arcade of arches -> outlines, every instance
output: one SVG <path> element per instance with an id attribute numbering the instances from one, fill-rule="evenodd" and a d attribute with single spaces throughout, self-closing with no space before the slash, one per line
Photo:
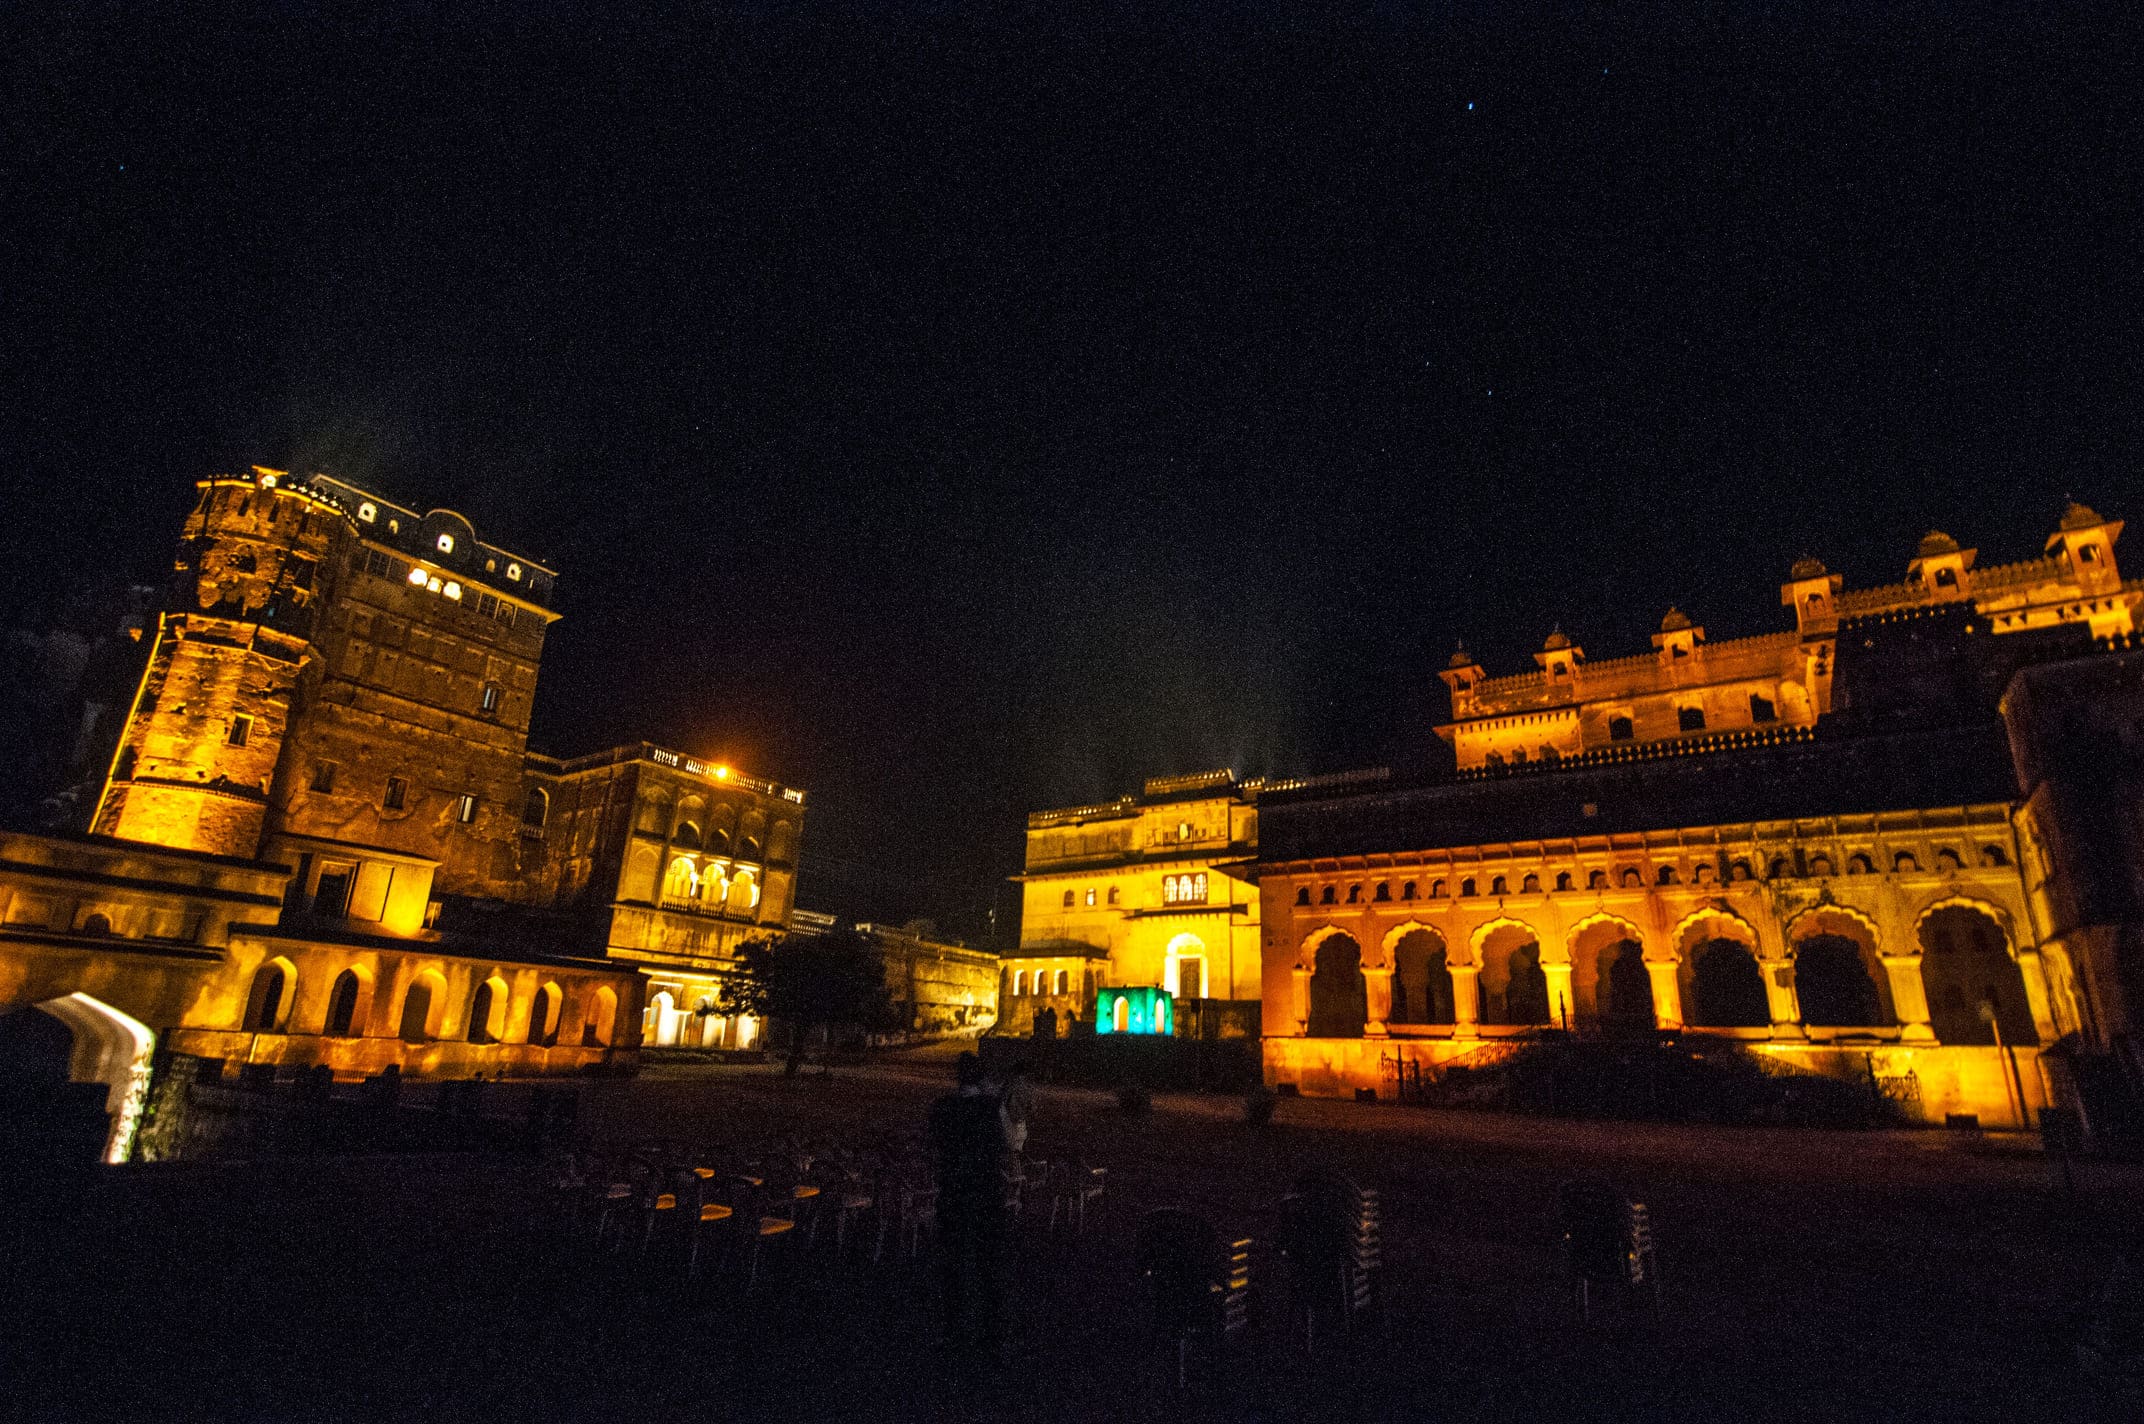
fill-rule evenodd
<path id="1" fill-rule="evenodd" d="M 1267 1078 L 1314 1094 L 1390 1089 L 1391 1063 L 1414 1060 L 1427 1068 L 1477 1052 L 1486 1044 L 1552 1028 L 1604 1035 L 1681 1031 L 1735 1037 L 1810 1070 L 1915 1079 L 1925 1114 L 1973 1110 L 1989 1123 L 2011 1122 L 2044 1100 L 2037 1050 L 2078 1028 L 2080 1013 L 2059 948 L 2022 942 L 2016 927 L 2030 922 L 2018 874 L 2010 863 L 1964 866 L 1931 850 L 1905 860 L 1907 870 L 1818 884 L 1660 874 L 1657 867 L 1544 868 L 1523 875 L 1528 885 L 1570 887 L 1495 897 L 1446 894 L 1466 879 L 1396 868 L 1343 873 L 1279 866 L 1261 882 L 1267 933 Z M 1378 891 L 1386 877 L 1436 892 L 1401 898 Z"/>

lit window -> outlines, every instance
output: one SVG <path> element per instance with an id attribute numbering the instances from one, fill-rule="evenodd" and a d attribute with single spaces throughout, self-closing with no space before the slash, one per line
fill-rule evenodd
<path id="1" fill-rule="evenodd" d="M 1176 832 L 1179 840 L 1188 840 L 1191 835 L 1191 827 L 1189 822 L 1180 822 Z"/>
<path id="2" fill-rule="evenodd" d="M 439 551 L 443 553 L 452 553 L 455 546 L 454 537 L 450 534 L 442 533 L 437 536 L 436 545 Z"/>
<path id="3" fill-rule="evenodd" d="M 487 681 L 483 686 L 481 697 L 481 710 L 488 712 L 496 711 L 500 705 L 501 691 L 499 684 Z"/>
<path id="4" fill-rule="evenodd" d="M 427 581 L 427 576 L 422 569 L 413 567 L 408 576 L 408 582 L 414 586 L 423 587 Z"/>
<path id="5" fill-rule="evenodd" d="M 227 744 L 236 747 L 242 747 L 247 744 L 254 719 L 250 716 L 240 715 L 233 717 L 227 732 Z"/>
<path id="6" fill-rule="evenodd" d="M 496 571 L 497 566 L 497 562 L 495 558 L 487 558 L 484 568 L 487 573 Z"/>
<path id="7" fill-rule="evenodd" d="M 443 586 L 442 593 L 449 599 L 459 601 L 462 596 L 462 589 L 458 582 L 449 581 Z"/>
<path id="8" fill-rule="evenodd" d="M 519 581 L 522 576 L 522 569 L 518 563 L 510 562 L 507 567 L 507 576 L 510 580 Z"/>
<path id="9" fill-rule="evenodd" d="M 360 504 L 357 515 L 362 522 L 371 523 L 376 521 L 377 513 L 377 506 L 369 501 Z"/>
<path id="10" fill-rule="evenodd" d="M 475 819 L 477 804 L 477 799 L 474 795 L 465 793 L 458 798 L 457 807 L 457 820 L 463 824 L 471 824 Z"/>
<path id="11" fill-rule="evenodd" d="M 439 593 L 443 586 L 442 580 L 436 576 L 426 578 L 425 585 L 429 592 Z"/>
<path id="12" fill-rule="evenodd" d="M 1015 997 L 1023 996 L 1026 992 L 1027 975 L 1025 971 L 1014 971 L 1012 992 Z"/>
<path id="13" fill-rule="evenodd" d="M 272 473 L 262 473 L 259 478 L 260 487 L 271 489 L 276 488 L 278 483 L 278 477 Z"/>
<path id="14" fill-rule="evenodd" d="M 1097 904 L 1097 895 L 1095 889 L 1089 888 L 1084 892 L 1084 905 L 1091 908 Z"/>

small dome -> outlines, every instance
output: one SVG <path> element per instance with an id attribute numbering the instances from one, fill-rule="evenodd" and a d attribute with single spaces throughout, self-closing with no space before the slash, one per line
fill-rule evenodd
<path id="1" fill-rule="evenodd" d="M 2106 522 L 2096 511 L 2077 501 L 2071 499 L 2059 525 L 2064 530 L 2076 530 L 2094 527 Z"/>
<path id="2" fill-rule="evenodd" d="M 1825 576 L 1828 571 L 1822 561 L 1812 557 L 1804 557 L 1795 561 L 1790 570 L 1790 577 L 1797 580 Z"/>
<path id="3" fill-rule="evenodd" d="M 1475 659 L 1464 647 L 1463 642 L 1456 647 L 1448 662 L 1448 667 L 1454 669 L 1469 667 L 1475 665 Z"/>
<path id="4" fill-rule="evenodd" d="M 1917 550 L 1917 556 L 1922 558 L 1958 552 L 1960 547 L 1957 541 L 1946 533 L 1939 531 L 1931 531 L 1920 540 Z"/>
<path id="5" fill-rule="evenodd" d="M 1549 635 L 1543 646 L 1545 651 L 1556 651 L 1566 649 L 1571 646 L 1571 641 L 1568 636 L 1562 633 L 1559 626 Z"/>
<path id="6" fill-rule="evenodd" d="M 1661 622 L 1660 631 L 1664 633 L 1686 630 L 1692 626 L 1691 620 L 1676 607 L 1672 606 Z"/>

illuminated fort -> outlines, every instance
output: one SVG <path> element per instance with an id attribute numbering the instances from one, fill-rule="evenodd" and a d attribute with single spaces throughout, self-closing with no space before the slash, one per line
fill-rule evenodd
<path id="1" fill-rule="evenodd" d="M 153 1064 L 177 1054 L 221 1065 L 327 1066 L 339 1076 L 563 1073 L 628 1062 L 643 1042 L 746 1045 L 758 1026 L 722 1016 L 722 988 L 739 942 L 789 925 L 804 793 L 644 742 L 564 761 L 530 753 L 527 733 L 557 576 L 537 561 L 485 542 L 460 514 L 409 509 L 335 479 L 259 470 L 205 480 L 180 538 L 170 596 L 145 639 L 142 675 L 87 836 L 4 835 L 0 849 L 0 1009 L 36 1005 L 75 1031 L 75 1076 L 110 1086 L 116 1150 Z"/>
<path id="2" fill-rule="evenodd" d="M 1544 1029 L 1597 1032 L 1676 1030 L 1743 1040 L 1781 1068 L 1872 1082 L 1924 1121 L 1964 1111 L 2010 1125 L 2052 1101 L 2091 1107 L 2095 1084 L 2138 1081 L 2130 1019 L 2144 955 L 2144 834 L 2136 823 L 2144 669 L 2135 627 L 2144 581 L 2120 579 L 2114 551 L 2122 525 L 2072 503 L 2038 558 L 1987 567 L 1943 533 L 1923 538 L 1900 584 L 1853 590 L 1813 559 L 1795 564 L 1780 593 L 1794 628 L 1713 644 L 1689 617 L 1671 609 L 1646 654 L 1593 662 L 1561 631 L 1549 637 L 1527 672 L 1492 677 L 1462 650 L 1442 675 L 1450 691 L 1452 770 L 1406 781 L 1265 791 L 1256 856 L 1267 1079 L 1314 1095 L 1393 1090 L 1407 1076 L 1492 1063 Z"/>

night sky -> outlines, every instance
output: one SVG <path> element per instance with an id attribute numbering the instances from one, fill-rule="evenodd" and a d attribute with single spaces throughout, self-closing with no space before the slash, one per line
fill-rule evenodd
<path id="1" fill-rule="evenodd" d="M 291 2 L 233 22 L 231 6 L 8 6 L 0 29 L 0 622 L 34 624 L 58 590 L 160 577 L 197 477 L 254 463 L 329 471 L 410 504 L 458 508 L 489 538 L 562 570 L 533 743 L 567 755 L 642 736 L 809 789 L 803 905 L 981 935 L 994 896 L 1010 934 L 1023 812 L 1133 790 L 1144 776 L 1214 767 L 1287 774 L 1420 759 L 1445 702 L 1435 675 L 1461 636 L 1492 671 L 1519 671 L 1556 622 L 1599 658 L 1640 652 L 1671 601 L 1723 638 L 1784 626 L 1776 588 L 1793 557 L 1815 553 L 1856 585 L 1899 579 L 1920 533 L 1941 526 L 1995 563 L 2035 555 L 2068 496 L 2144 521 L 2139 174 L 2144 148 L 2132 7 L 1679 6 L 1643 24 L 1562 6 L 732 5 L 659 20 L 613 4 L 315 6 Z"/>

